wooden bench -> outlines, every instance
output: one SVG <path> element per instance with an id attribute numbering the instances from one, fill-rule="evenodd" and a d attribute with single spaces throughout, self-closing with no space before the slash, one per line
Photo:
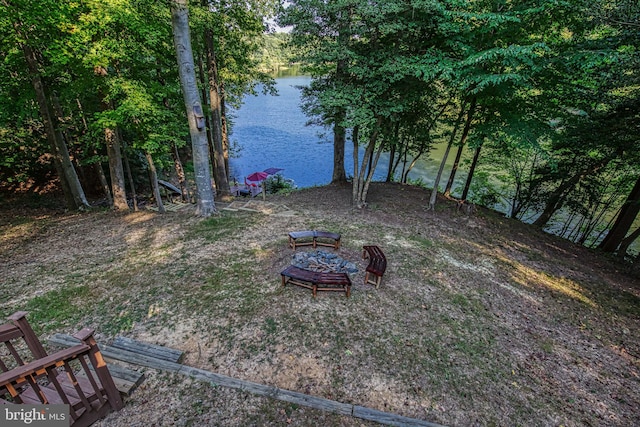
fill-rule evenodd
<path id="1" fill-rule="evenodd" d="M 318 246 L 331 247 L 337 250 L 340 246 L 341 234 L 324 231 L 311 230 L 307 231 L 289 232 L 289 246 L 295 250 L 297 246 L 311 246 L 315 248 Z"/>
<path id="2" fill-rule="evenodd" d="M 347 273 L 321 272 L 317 272 L 300 268 L 292 265 L 290 265 L 281 272 L 282 287 L 289 283 L 294 284 L 312 290 L 313 297 L 316 297 L 318 291 L 345 291 L 346 297 L 350 297 L 351 285 L 351 281 Z"/>
<path id="3" fill-rule="evenodd" d="M 369 263 L 366 268 L 365 277 L 365 284 L 371 284 L 378 288 L 386 268 L 387 263 L 385 255 L 379 247 L 374 245 L 363 246 L 363 259 L 369 259 Z M 369 275 L 374 275 L 375 280 L 371 279 Z"/>
<path id="4" fill-rule="evenodd" d="M 74 427 L 88 426 L 106 415 L 109 411 L 122 409 L 122 400 L 93 337 L 93 329 L 83 329 L 74 335 L 80 342 L 74 346 L 48 355 L 27 321 L 25 312 L 18 312 L 8 318 L 12 322 L 0 326 L 0 341 L 9 352 L 0 352 L 0 399 L 15 404 L 68 404 L 71 421 L 70 425 Z"/>

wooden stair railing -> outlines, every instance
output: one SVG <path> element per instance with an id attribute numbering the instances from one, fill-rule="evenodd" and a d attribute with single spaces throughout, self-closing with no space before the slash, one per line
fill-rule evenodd
<path id="1" fill-rule="evenodd" d="M 0 341 L 4 343 L 6 350 L 0 354 L 0 369 L 4 372 L 0 374 L 0 400 L 15 404 L 68 404 L 72 427 L 85 427 L 105 416 L 109 411 L 122 409 L 123 404 L 121 398 L 93 336 L 93 330 L 84 328 L 73 336 L 82 342 L 72 347 L 48 355 L 27 321 L 25 312 L 18 312 L 10 317 L 12 324 L 0 325 Z"/>

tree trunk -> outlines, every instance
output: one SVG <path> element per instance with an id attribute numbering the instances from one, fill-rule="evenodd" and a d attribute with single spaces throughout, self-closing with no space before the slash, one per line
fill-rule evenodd
<path id="1" fill-rule="evenodd" d="M 179 156 L 177 145 L 173 143 L 172 157 L 174 162 L 174 166 L 182 194 L 182 200 L 187 203 L 191 203 L 189 191 L 183 166 Z"/>
<path id="2" fill-rule="evenodd" d="M 372 162 L 370 161 L 369 171 L 363 185 L 361 187 L 361 191 L 359 196 L 358 205 L 360 207 L 365 207 L 367 203 L 366 202 L 369 187 L 379 160 L 384 148 L 384 144 L 381 144 L 378 148 L 376 152 Z M 370 144 L 372 148 L 372 152 L 375 146 L 377 138 L 379 134 L 378 132 L 375 132 L 370 141 Z"/>
<path id="3" fill-rule="evenodd" d="M 431 210 L 435 210 L 435 206 L 437 198 L 438 187 L 450 150 L 456 135 L 466 107 L 466 104 L 463 102 L 460 108 L 460 111 L 457 118 L 444 154 L 436 177 L 430 197 L 428 209 Z"/>
<path id="4" fill-rule="evenodd" d="M 416 154 L 409 165 L 407 167 L 406 165 L 406 161 L 405 159 L 405 164 L 403 167 L 403 172 L 401 182 L 406 184 L 408 180 L 408 175 L 413 168 L 417 163 L 424 151 L 420 151 L 420 152 Z"/>
<path id="5" fill-rule="evenodd" d="M 464 147 L 463 145 L 459 145 L 456 154 L 454 161 L 452 166 L 450 175 L 445 187 L 443 194 L 446 198 L 451 196 L 451 191 L 455 178 L 458 168 L 461 157 Z"/>
<path id="6" fill-rule="evenodd" d="M 352 193 L 352 205 L 356 205 L 357 199 L 357 195 L 359 192 L 357 176 L 358 176 L 358 163 L 357 163 L 359 148 L 359 126 L 355 125 L 353 129 L 352 134 L 352 155 L 354 160 L 353 167 Z"/>
<path id="7" fill-rule="evenodd" d="M 561 208 L 563 203 L 567 196 L 568 192 L 580 182 L 585 177 L 594 173 L 608 164 L 609 159 L 603 159 L 596 164 L 592 165 L 588 168 L 577 173 L 572 177 L 562 182 L 555 191 L 554 190 L 547 199 L 544 210 L 538 218 L 534 221 L 533 225 L 537 227 L 542 228 L 546 225 L 551 218 L 553 214 Z"/>
<path id="8" fill-rule="evenodd" d="M 332 183 L 342 184 L 347 182 L 347 181 L 344 163 L 346 138 L 346 131 L 342 123 L 345 117 L 344 109 L 342 110 L 334 117 L 333 136 L 333 166 Z"/>
<path id="9" fill-rule="evenodd" d="M 366 206 L 366 200 L 362 200 L 362 194 L 364 190 L 364 177 L 369 158 L 373 155 L 373 146 L 369 143 L 366 148 L 361 165 L 358 168 L 357 158 L 359 150 L 354 145 L 354 179 L 353 177 L 354 195 L 353 204 L 358 208 L 362 208 Z"/>
<path id="10" fill-rule="evenodd" d="M 399 165 L 402 161 L 403 166 L 400 175 L 400 182 L 403 182 L 403 178 L 405 169 L 406 169 L 407 157 L 408 141 L 406 144 L 402 138 L 399 138 L 397 144 L 397 155 L 395 161 L 393 165 L 393 173 L 395 174 L 397 171 Z"/>
<path id="11" fill-rule="evenodd" d="M 47 139 L 51 148 L 57 173 L 61 182 L 68 208 L 72 210 L 79 209 L 89 208 L 89 204 L 72 163 L 69 154 L 66 144 L 57 130 L 54 121 L 54 116 L 51 111 L 44 83 L 40 74 L 38 61 L 35 53 L 27 44 L 22 45 L 24 55 L 28 65 L 32 83 L 37 100 Z M 15 28 L 19 33 L 19 26 Z"/>
<path id="12" fill-rule="evenodd" d="M 341 106 L 337 106 L 333 118 L 333 170 L 331 183 L 340 184 L 348 183 L 344 164 L 346 139 L 346 130 L 344 126 L 344 122 L 346 117 L 346 110 Z M 346 11 L 342 11 L 339 17 L 337 42 L 338 42 L 337 49 L 346 49 L 350 43 L 349 30 L 352 12 L 351 7 Z M 338 84 L 347 78 L 347 74 L 348 62 L 344 59 L 338 59 L 336 66 L 336 74 L 335 78 Z"/>
<path id="13" fill-rule="evenodd" d="M 124 166 L 131 191 L 132 197 L 133 210 L 136 212 L 138 211 L 137 199 L 137 195 L 135 183 L 128 158 L 127 154 L 126 145 L 120 135 L 122 135 L 118 132 L 119 141 L 123 141 L 122 146 L 123 150 L 122 151 L 123 156 Z"/>
<path id="14" fill-rule="evenodd" d="M 467 199 L 470 187 L 476 167 L 478 163 L 482 145 L 480 143 L 476 149 L 474 155 L 467 178 L 464 188 L 462 193 L 461 200 L 465 201 Z"/>
<path id="15" fill-rule="evenodd" d="M 509 217 L 515 219 L 520 213 L 524 206 L 522 203 L 519 203 L 520 197 L 522 190 L 522 179 L 516 179 L 515 186 L 514 194 L 511 205 L 510 213 Z"/>
<path id="16" fill-rule="evenodd" d="M 473 97 L 471 104 L 467 113 L 467 117 L 454 162 L 452 166 L 451 174 L 446 185 L 444 192 L 445 197 L 449 197 L 451 192 L 452 185 L 453 185 L 458 168 L 461 157 L 468 135 L 470 131 L 472 120 L 476 106 L 477 98 Z"/>
<path id="17" fill-rule="evenodd" d="M 158 212 L 162 214 L 166 213 L 161 196 L 160 189 L 159 190 L 157 171 L 152 157 L 149 152 L 145 151 L 145 155 L 149 168 L 150 181 L 151 181 L 154 197 L 156 201 L 158 209 Z"/>
<path id="18" fill-rule="evenodd" d="M 93 154 L 96 159 L 98 159 L 93 165 L 101 186 L 106 199 L 109 206 L 113 206 L 113 200 L 108 182 L 100 158 L 102 157 L 94 147 L 93 149 Z M 85 118 L 84 108 L 78 97 L 76 100 L 80 113 L 85 133 L 88 133 L 89 131 L 88 125 Z"/>
<path id="19" fill-rule="evenodd" d="M 104 170 L 100 161 L 97 161 L 94 165 L 95 170 L 100 182 L 102 189 L 107 200 L 108 205 L 112 207 L 113 200 L 110 189 Z"/>
<path id="20" fill-rule="evenodd" d="M 213 39 L 213 34 L 211 30 L 206 30 L 205 34 L 208 82 L 209 86 L 209 98 L 211 114 L 211 128 L 213 143 L 213 162 L 214 180 L 216 184 L 217 191 L 222 195 L 230 195 L 231 193 L 227 170 L 225 164 L 223 141 L 222 121 L 221 110 L 221 102 L 219 90 L 219 79 Z"/>
<path id="21" fill-rule="evenodd" d="M 622 259 L 626 255 L 628 248 L 639 236 L 640 238 L 640 228 L 638 228 L 622 240 L 619 247 L 618 246 L 617 256 L 621 257 Z"/>
<path id="22" fill-rule="evenodd" d="M 626 202 L 621 209 L 615 222 L 610 230 L 598 247 L 605 252 L 615 252 L 616 250 L 624 240 L 627 233 L 633 224 L 640 210 L 640 177 L 639 177 L 627 198 Z"/>
<path id="23" fill-rule="evenodd" d="M 113 200 L 113 209 L 118 210 L 129 210 L 129 207 L 126 196 L 126 190 L 120 140 L 117 129 L 112 126 L 106 126 L 103 130 L 109 165 L 111 185 L 111 189 Z M 99 92 L 101 111 L 106 112 L 113 110 L 113 106 L 107 99 L 106 94 L 101 91 Z M 94 68 L 94 74 L 102 78 L 106 78 L 108 72 L 106 68 L 99 66 Z"/>
<path id="24" fill-rule="evenodd" d="M 111 181 L 111 187 L 113 199 L 113 208 L 117 210 L 129 210 L 129 206 L 127 200 L 123 165 L 120 144 L 117 133 L 114 129 L 108 127 L 104 129 L 104 134 L 108 157 Z"/>
<path id="25" fill-rule="evenodd" d="M 369 138 L 369 142 L 365 150 L 364 156 L 358 172 L 358 152 L 359 145 L 354 136 L 354 149 L 353 153 L 354 159 L 354 171 L 353 188 L 352 192 L 353 196 L 353 204 L 359 208 L 366 207 L 366 197 L 371 180 L 376 166 L 383 148 L 382 144 L 377 150 L 375 159 L 372 158 L 379 134 L 379 130 L 383 121 L 381 117 L 378 117 L 374 130 Z M 365 173 L 368 168 L 368 172 L 365 179 Z"/>
<path id="26" fill-rule="evenodd" d="M 212 131 L 212 122 L 211 114 L 205 114 L 204 116 L 206 133 L 209 153 L 209 157 L 212 162 L 212 169 L 215 173 L 214 165 L 213 163 L 215 158 L 214 151 L 214 145 Z M 208 105 L 207 79 L 205 76 L 203 62 L 201 58 L 198 58 L 198 71 L 199 81 L 198 86 L 201 92 L 200 96 L 204 105 Z M 215 182 L 215 176 L 213 176 L 213 182 L 214 188 L 218 188 Z"/>
<path id="27" fill-rule="evenodd" d="M 209 166 L 209 155 L 204 120 L 204 116 L 196 82 L 194 62 L 190 36 L 187 0 L 174 0 L 171 4 L 172 25 L 181 85 L 183 93 L 191 138 L 197 198 L 196 214 L 203 217 L 208 217 L 216 212 Z"/>
<path id="28" fill-rule="evenodd" d="M 392 182 L 392 178 L 394 175 L 394 162 L 396 155 L 396 144 L 394 143 L 391 147 L 389 154 L 388 170 L 387 175 L 385 179 L 386 182 Z"/>
<path id="29" fill-rule="evenodd" d="M 220 104 L 221 124 L 223 147 L 223 152 L 225 168 L 226 171 L 229 172 L 229 155 L 230 147 L 228 135 L 228 131 L 227 118 L 226 114 L 225 91 L 224 82 L 220 82 Z"/>
<path id="30" fill-rule="evenodd" d="M 69 153 L 68 149 L 69 145 L 68 142 L 70 141 L 68 133 L 64 130 L 65 126 L 64 112 L 57 95 L 54 91 L 49 97 L 53 108 L 53 119 L 56 124 L 56 137 L 61 145 L 59 150 L 63 157 L 65 152 L 71 163 L 72 170 L 77 176 L 79 186 L 79 190 L 82 194 L 81 198 L 84 198 L 83 183 L 85 187 L 87 184 L 83 171 L 77 156 L 74 153 L 73 158 Z M 74 179 L 72 175 L 70 179 Z"/>
<path id="31" fill-rule="evenodd" d="M 389 155 L 388 172 L 385 181 L 390 183 L 393 179 L 395 174 L 395 170 L 394 161 L 396 154 L 396 150 L 399 143 L 399 130 L 400 126 L 397 121 L 394 126 L 393 144 L 391 145 Z"/>

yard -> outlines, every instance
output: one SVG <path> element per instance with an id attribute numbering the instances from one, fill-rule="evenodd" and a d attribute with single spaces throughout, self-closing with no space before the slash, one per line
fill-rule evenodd
<path id="1" fill-rule="evenodd" d="M 365 211 L 350 208 L 350 187 L 319 187 L 268 197 L 259 212 L 222 210 L 220 215 L 203 221 L 193 216 L 191 207 L 161 215 L 151 211 L 123 214 L 104 211 L 71 214 L 40 207 L 0 210 L 0 268 L 2 292 L 0 316 L 25 309 L 40 336 L 92 327 L 100 343 L 121 335 L 186 351 L 185 364 L 238 378 L 451 426 L 494 425 L 632 426 L 640 424 L 640 279 L 622 265 L 589 250 L 482 209 L 469 215 L 457 211 L 452 203 L 440 199 L 435 212 L 426 210 L 428 193 L 423 189 L 395 184 L 373 184 Z M 221 425 L 359 426 L 375 424 L 232 390 L 149 369 L 146 381 L 126 401 L 126 407 L 97 424 L 102 426 Z M 287 246 L 287 232 L 312 229 L 339 232 L 343 236 L 339 255 L 358 265 L 350 299 L 339 293 L 321 293 L 314 300 L 309 290 L 293 286 L 281 287 L 279 272 L 290 263 L 294 251 Z M 363 284 L 365 262 L 361 258 L 362 245 L 375 244 L 383 248 L 389 264 L 379 289 Z"/>

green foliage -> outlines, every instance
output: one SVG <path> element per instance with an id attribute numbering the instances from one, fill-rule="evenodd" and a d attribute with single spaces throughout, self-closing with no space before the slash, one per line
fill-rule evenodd
<path id="1" fill-rule="evenodd" d="M 171 30 L 170 9 L 167 3 L 148 0 L 132 1 L 113 1 L 57 2 L 46 0 L 41 2 L 21 1 L 0 4 L 0 32 L 5 42 L 0 63 L 0 146 L 3 158 L 0 162 L 0 181 L 27 181 L 51 171 L 49 147 L 43 143 L 45 139 L 22 49 L 26 43 L 40 59 L 40 73 L 50 94 L 56 94 L 48 100 L 57 113 L 56 126 L 62 131 L 70 151 L 82 166 L 105 161 L 104 128 L 117 128 L 129 151 L 128 156 L 135 159 L 141 151 L 152 153 L 159 165 L 169 164 L 169 154 L 174 145 L 184 146 L 187 140 L 187 130 Z M 192 33 L 198 56 L 203 50 L 202 35 L 205 30 L 213 31 L 219 62 L 218 72 L 226 83 L 227 102 L 238 104 L 244 93 L 254 91 L 258 82 L 270 83 L 268 76 L 259 72 L 251 54 L 258 50 L 264 29 L 263 20 L 275 11 L 276 1 L 255 0 L 250 2 L 232 2 L 216 11 L 198 5 L 191 8 L 194 18 Z"/>
<path id="2" fill-rule="evenodd" d="M 296 54 L 293 50 L 290 44 L 291 34 L 279 32 L 280 33 L 265 33 L 262 37 L 260 50 L 255 54 L 255 58 L 259 65 L 261 71 L 269 73 L 277 72 L 283 66 L 291 66 L 295 61 Z"/>
<path id="3" fill-rule="evenodd" d="M 470 201 L 476 204 L 498 210 L 505 210 L 504 206 L 501 202 L 503 201 L 500 190 L 492 176 L 492 175 L 486 172 L 477 172 L 474 176 L 474 180 L 472 186 Z"/>
<path id="4" fill-rule="evenodd" d="M 281 193 L 285 193 L 289 192 L 294 189 L 295 189 L 295 185 L 291 181 L 286 179 L 280 174 L 276 174 L 267 178 L 264 185 L 267 193 L 272 194 Z"/>
<path id="5" fill-rule="evenodd" d="M 611 197 L 611 176 L 631 179 L 638 173 L 637 114 L 640 89 L 640 41 L 637 4 L 631 0 L 509 2 L 445 0 L 429 1 L 293 0 L 284 8 L 279 0 L 254 0 L 219 4 L 190 4 L 192 38 L 197 58 L 205 59 L 205 40 L 212 40 L 218 72 L 227 105 L 240 106 L 244 94 L 272 90 L 270 73 L 281 65 L 301 61 L 314 80 L 304 91 L 304 109 L 313 124 L 344 127 L 349 135 L 358 135 L 358 142 L 396 153 L 395 166 L 428 155 L 433 146 L 451 134 L 460 107 L 473 98 L 477 104 L 468 139 L 474 147 L 483 147 L 480 170 L 492 174 L 484 183 L 496 187 L 510 215 L 523 219 L 526 212 L 567 210 L 588 222 L 600 205 L 615 213 L 623 196 Z M 32 73 L 37 73 L 46 87 L 57 126 L 79 166 L 105 162 L 104 128 L 117 128 L 127 147 L 129 157 L 136 159 L 142 151 L 151 153 L 160 166 L 170 166 L 170 150 L 187 142 L 184 107 L 178 82 L 168 3 L 162 2 L 117 0 L 72 2 L 20 0 L 0 3 L 0 34 L 3 40 L 0 67 L 0 175 L 3 188 L 37 188 L 52 177 L 52 159 L 32 86 Z M 266 23 L 278 11 L 278 25 L 291 27 L 291 33 L 268 33 Z M 32 50 L 40 63 L 31 71 L 25 61 L 25 48 Z M 484 194 L 477 181 L 475 189 Z"/>
<path id="6" fill-rule="evenodd" d="M 265 26 L 264 22 L 272 16 L 280 2 L 276 0 L 252 0 L 245 2 L 230 2 L 213 10 L 209 4 L 196 6 L 192 5 L 190 9 L 191 15 L 190 19 L 194 49 L 204 52 L 204 40 L 206 32 L 210 32 L 216 58 L 218 77 L 224 86 L 225 103 L 236 107 L 240 105 L 245 94 L 255 94 L 259 86 L 265 91 L 273 91 L 273 80 L 267 71 L 260 67 L 259 56 L 263 48 L 262 44 L 264 40 Z"/>

